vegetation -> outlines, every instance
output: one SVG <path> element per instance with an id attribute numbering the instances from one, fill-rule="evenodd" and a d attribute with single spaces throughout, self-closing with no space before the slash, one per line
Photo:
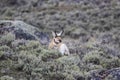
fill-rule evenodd
<path id="1" fill-rule="evenodd" d="M 1 71 L 0 73 L 1 77 L 0 79 L 3 80 L 17 80 L 15 79 L 21 80 L 21 79 L 25 80 L 29 79 L 30 80 L 52 80 L 77 80 L 81 79 L 84 80 L 88 80 L 93 77 L 92 76 L 91 71 L 101 69 L 101 70 L 106 69 L 110 70 L 111 69 L 120 67 L 120 61 L 119 56 L 114 56 L 106 53 L 102 50 L 100 49 L 93 50 L 88 53 L 84 54 L 82 58 L 81 56 L 83 55 L 76 54 L 72 54 L 68 56 L 63 56 L 56 50 L 48 50 L 46 46 L 42 46 L 38 41 L 32 40 L 27 40 L 25 44 L 21 45 L 18 45 L 16 48 L 12 48 L 11 46 L 14 41 L 9 44 L 11 45 L 5 45 L 3 44 L 0 48 L 0 61 L 1 59 L 0 67 Z M 109 75 L 106 79 L 112 76 Z M 97 48 L 98 47 L 94 47 L 90 46 L 93 48 Z"/>
<path id="2" fill-rule="evenodd" d="M 0 44 L 0 80 L 99 80 L 120 80 L 120 30 L 120 0 L 29 0 L 1 0 L 0 5 Z M 67 56 L 63 56 L 56 50 L 49 50 L 46 45 L 42 45 L 48 41 L 45 37 L 51 36 L 51 30 L 59 30 L 60 27 L 64 27 L 63 42 L 67 44 L 67 45 L 70 50 L 71 55 Z M 21 20 L 33 26 L 26 25 L 25 23 L 21 22 L 15 25 L 5 25 L 1 24 L 1 20 Z M 44 36 L 44 31 L 46 33 Z"/>

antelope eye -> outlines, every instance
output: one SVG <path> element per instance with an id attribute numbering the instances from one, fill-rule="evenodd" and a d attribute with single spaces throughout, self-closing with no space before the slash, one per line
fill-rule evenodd
<path id="1" fill-rule="evenodd" d="M 59 40 L 59 42 L 62 42 L 62 40 Z"/>

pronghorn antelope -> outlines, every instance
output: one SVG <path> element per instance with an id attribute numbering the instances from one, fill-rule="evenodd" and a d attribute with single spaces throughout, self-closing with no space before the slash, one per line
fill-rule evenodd
<path id="1" fill-rule="evenodd" d="M 57 47 L 57 48 L 62 55 L 66 54 L 67 55 L 71 54 L 70 53 L 68 47 L 67 48 L 66 44 L 62 43 L 61 35 L 62 35 L 64 31 L 63 30 L 59 32 L 61 33 L 59 33 L 55 32 L 57 31 L 52 31 L 53 38 L 51 42 L 49 43 L 49 47 L 47 48 L 51 49 Z"/>

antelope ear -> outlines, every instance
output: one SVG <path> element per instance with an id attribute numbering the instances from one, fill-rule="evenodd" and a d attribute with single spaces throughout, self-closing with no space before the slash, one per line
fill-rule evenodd
<path id="1" fill-rule="evenodd" d="M 56 34 L 53 30 L 52 33 L 53 37 L 57 36 L 56 35 Z"/>
<path id="2" fill-rule="evenodd" d="M 61 36 L 62 35 L 64 31 L 63 30 L 58 33 L 57 32 L 57 36 Z"/>

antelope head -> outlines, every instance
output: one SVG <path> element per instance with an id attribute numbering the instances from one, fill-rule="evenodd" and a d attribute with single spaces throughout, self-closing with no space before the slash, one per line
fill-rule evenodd
<path id="1" fill-rule="evenodd" d="M 53 39 L 55 44 L 58 44 L 62 42 L 62 41 L 61 37 L 64 31 L 63 30 L 59 32 L 59 33 L 55 31 L 52 31 Z"/>

